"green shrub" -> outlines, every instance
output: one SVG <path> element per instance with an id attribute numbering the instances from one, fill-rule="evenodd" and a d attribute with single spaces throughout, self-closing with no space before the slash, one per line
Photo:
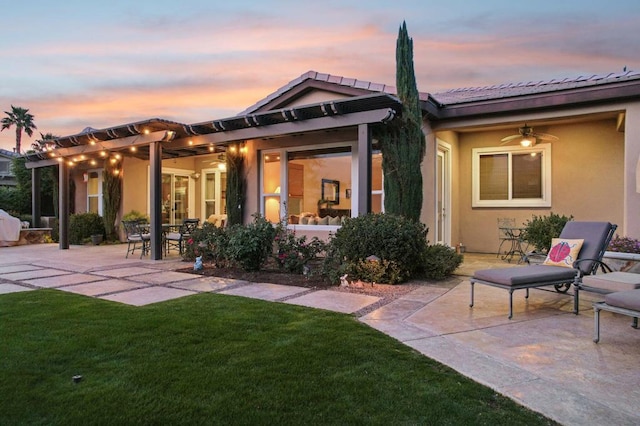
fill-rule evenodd
<path id="1" fill-rule="evenodd" d="M 551 212 L 549 216 L 539 216 L 533 215 L 533 218 L 525 223 L 525 227 L 523 235 L 523 239 L 535 247 L 535 251 L 547 253 L 551 246 L 551 240 L 558 237 L 567 222 L 573 219 L 573 216 L 561 216 Z"/>
<path id="2" fill-rule="evenodd" d="M 295 232 L 286 228 L 286 224 L 280 223 L 276 228 L 276 234 L 274 240 L 273 258 L 280 269 L 292 273 L 303 274 L 305 267 L 309 267 L 309 263 L 318 258 L 318 256 L 326 250 L 326 243 L 314 236 L 308 243 L 306 236 L 296 237 Z"/>
<path id="3" fill-rule="evenodd" d="M 55 217 L 50 223 L 52 227 L 51 230 L 51 237 L 54 243 L 55 242 L 59 242 L 59 220 Z"/>
<path id="4" fill-rule="evenodd" d="M 104 235 L 105 231 L 102 217 L 95 213 L 83 213 L 79 214 L 71 214 L 69 222 L 69 242 L 72 244 L 81 244 L 87 241 L 93 235 Z"/>
<path id="5" fill-rule="evenodd" d="M 427 228 L 422 224 L 405 218 L 401 216 L 386 214 L 370 214 L 359 217 L 347 219 L 342 226 L 330 240 L 326 264 L 338 269 L 327 277 L 335 283 L 336 275 L 348 270 L 353 274 L 359 271 L 363 273 L 369 268 L 375 269 L 377 274 L 381 273 L 385 278 L 393 279 L 394 283 L 405 281 L 413 276 L 419 269 L 421 265 L 424 251 L 427 245 Z M 383 273 L 377 271 L 378 267 L 357 265 L 373 254 L 380 259 L 380 267 L 388 270 Z M 349 275 L 353 279 L 363 279 L 362 277 Z M 329 269 L 326 265 L 325 272 Z"/>
<path id="6" fill-rule="evenodd" d="M 140 212 L 136 210 L 131 210 L 122 217 L 121 221 L 138 221 L 142 223 L 149 223 L 149 216 Z"/>
<path id="7" fill-rule="evenodd" d="M 456 253 L 455 249 L 445 245 L 437 244 L 426 247 L 424 253 L 423 270 L 423 274 L 425 278 L 437 280 L 441 280 L 452 274 L 455 270 L 463 261 L 463 255 Z"/>
<path id="8" fill-rule="evenodd" d="M 247 225 L 232 225 L 227 231 L 229 236 L 227 252 L 229 259 L 233 262 L 238 264 L 246 271 L 258 271 L 272 253 L 274 239 L 276 231 L 272 224 L 263 217 L 256 213 L 253 222 Z"/>
<path id="9" fill-rule="evenodd" d="M 381 260 L 377 260 L 371 261 L 366 259 L 350 263 L 346 265 L 345 272 L 350 277 L 357 277 L 359 280 L 372 283 L 398 284 L 408 278 L 404 275 L 407 271 L 402 269 L 401 265 L 397 261 Z"/>

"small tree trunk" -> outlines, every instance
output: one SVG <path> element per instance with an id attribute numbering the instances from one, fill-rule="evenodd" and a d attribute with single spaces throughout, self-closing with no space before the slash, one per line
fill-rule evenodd
<path id="1" fill-rule="evenodd" d="M 229 147 L 226 154 L 227 176 L 227 192 L 226 197 L 227 223 L 231 225 L 243 223 L 244 213 L 245 191 L 246 187 L 244 172 L 244 159 L 239 147 L 237 145 Z"/>

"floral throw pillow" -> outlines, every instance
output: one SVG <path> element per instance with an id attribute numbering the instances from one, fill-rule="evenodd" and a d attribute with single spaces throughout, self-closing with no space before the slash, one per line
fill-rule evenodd
<path id="1" fill-rule="evenodd" d="M 559 266 L 571 268 L 573 267 L 573 263 L 577 260 L 578 256 L 584 242 L 584 239 L 569 239 L 553 238 L 551 248 L 543 264 L 553 266 Z"/>

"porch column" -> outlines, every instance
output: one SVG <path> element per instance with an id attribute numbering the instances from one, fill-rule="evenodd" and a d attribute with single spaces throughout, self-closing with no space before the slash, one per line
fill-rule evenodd
<path id="1" fill-rule="evenodd" d="M 68 233 L 69 225 L 69 165 L 64 161 L 59 164 L 59 249 L 69 249 L 69 231 Z"/>
<path id="2" fill-rule="evenodd" d="M 150 243 L 151 253 L 150 258 L 153 260 L 162 260 L 162 190 L 161 184 L 162 178 L 162 149 L 161 142 L 157 141 L 150 144 L 149 150 L 150 154 L 150 236 L 151 240 Z"/>
<path id="3" fill-rule="evenodd" d="M 40 228 L 41 201 L 41 168 L 33 168 L 32 171 L 32 221 L 31 228 Z"/>
<path id="4" fill-rule="evenodd" d="M 627 236 L 635 238 L 640 238 L 640 217 L 637 212 L 640 210 L 640 102 L 636 102 L 628 105 L 626 112 L 624 134 L 624 156 L 625 166 L 624 189 L 624 210 L 623 223 L 617 225 L 622 225 L 622 229 L 618 228 L 618 234 L 621 236 Z"/>
<path id="5" fill-rule="evenodd" d="M 369 124 L 360 124 L 358 127 L 358 137 L 356 157 L 356 169 L 352 176 L 355 175 L 352 179 L 354 186 L 352 190 L 352 210 L 356 205 L 358 216 L 366 214 L 371 211 L 371 157 L 372 153 L 371 142 L 371 132 Z"/>

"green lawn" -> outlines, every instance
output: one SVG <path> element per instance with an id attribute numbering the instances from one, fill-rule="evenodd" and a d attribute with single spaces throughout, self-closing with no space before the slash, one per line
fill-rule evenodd
<path id="1" fill-rule="evenodd" d="M 271 424 L 275 425 L 324 424 L 385 424 L 517 425 L 550 424 L 549 420 L 421 355 L 389 337 L 362 324 L 351 316 L 275 303 L 207 293 L 143 307 L 133 307 L 53 290 L 38 291 L 0 295 L 0 424 Z M 81 382 L 73 384 L 73 375 L 83 375 Z"/>

